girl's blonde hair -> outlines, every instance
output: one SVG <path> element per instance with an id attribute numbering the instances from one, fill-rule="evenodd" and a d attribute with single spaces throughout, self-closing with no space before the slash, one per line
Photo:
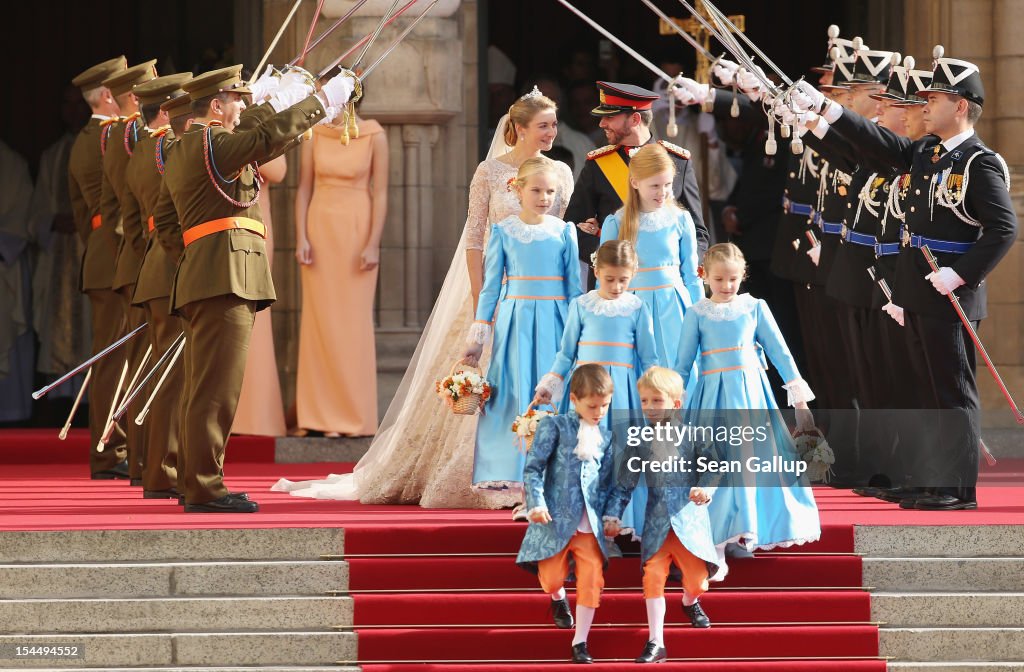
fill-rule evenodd
<path id="1" fill-rule="evenodd" d="M 618 239 L 605 242 L 596 252 L 594 264 L 595 271 L 606 266 L 631 268 L 634 272 L 638 268 L 639 260 L 634 245 L 630 241 Z"/>
<path id="2" fill-rule="evenodd" d="M 720 243 L 712 246 L 705 253 L 702 264 L 705 278 L 712 264 L 720 262 L 731 262 L 739 264 L 743 268 L 745 276 L 746 268 L 746 261 L 742 252 L 739 247 L 732 243 Z"/>
<path id="3" fill-rule="evenodd" d="M 674 370 L 658 366 L 652 366 L 641 376 L 637 382 L 638 389 L 646 389 L 658 391 L 665 395 L 671 400 L 682 400 L 684 391 L 682 376 Z"/>
<path id="4" fill-rule="evenodd" d="M 506 145 L 513 147 L 517 144 L 518 136 L 517 126 L 526 128 L 538 113 L 549 110 L 557 112 L 557 104 L 551 99 L 541 94 L 529 94 L 518 99 L 509 109 L 509 122 L 506 127 L 504 137 Z"/>
<path id="5" fill-rule="evenodd" d="M 524 188 L 529 177 L 535 175 L 544 173 L 554 175 L 556 174 L 556 166 L 554 161 L 544 156 L 530 157 L 522 163 L 519 168 L 516 177 L 509 181 L 510 188 L 520 189 Z"/>
<path id="6" fill-rule="evenodd" d="M 631 159 L 628 167 L 629 177 L 628 194 L 620 215 L 619 239 L 629 241 L 635 245 L 637 239 L 641 209 L 641 199 L 638 191 L 633 185 L 633 181 L 640 181 L 665 172 L 669 172 L 675 175 L 675 165 L 665 148 L 659 144 L 654 143 L 642 146 Z M 666 205 L 674 205 L 673 201 Z"/>

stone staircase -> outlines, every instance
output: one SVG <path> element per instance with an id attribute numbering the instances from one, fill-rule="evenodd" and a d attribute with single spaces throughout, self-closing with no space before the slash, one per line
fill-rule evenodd
<path id="1" fill-rule="evenodd" d="M 318 559 L 323 555 L 337 555 L 343 551 L 343 529 L 286 529 L 236 530 L 140 530 L 0 533 L 0 670 L 128 670 L 210 672 L 295 672 L 358 669 L 335 666 L 337 660 L 356 660 L 356 633 L 337 625 L 352 623 L 353 600 L 326 594 L 348 587 L 348 563 Z M 13 645 L 81 646 L 85 657 L 78 659 L 14 659 Z"/>
<path id="2" fill-rule="evenodd" d="M 885 623 L 880 630 L 880 655 L 891 657 L 888 668 L 894 672 L 1024 672 L 1024 526 L 990 526 L 856 527 L 856 550 L 863 554 L 863 582 L 872 588 L 872 619 Z"/>

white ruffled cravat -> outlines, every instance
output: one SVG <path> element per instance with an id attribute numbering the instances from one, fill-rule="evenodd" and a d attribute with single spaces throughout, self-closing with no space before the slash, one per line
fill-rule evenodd
<path id="1" fill-rule="evenodd" d="M 600 429 L 597 425 L 593 425 L 581 420 L 577 436 L 578 442 L 574 452 L 578 459 L 584 462 L 592 461 L 602 454 L 601 445 L 603 441 Z"/>

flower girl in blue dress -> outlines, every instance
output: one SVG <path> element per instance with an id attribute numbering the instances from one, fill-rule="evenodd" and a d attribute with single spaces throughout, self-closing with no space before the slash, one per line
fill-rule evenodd
<path id="1" fill-rule="evenodd" d="M 649 368 L 659 364 L 651 315 L 645 303 L 627 290 L 639 263 L 634 246 L 626 240 L 613 240 L 602 244 L 596 254 L 595 274 L 600 286 L 571 302 L 560 348 L 549 371 L 538 383 L 536 401 L 540 403 L 561 402 L 560 412 L 568 411 L 568 401 L 562 394 L 566 381 L 575 369 L 584 364 L 600 364 L 606 368 L 615 384 L 610 413 L 603 419 L 602 426 L 611 430 L 613 416 L 622 421 L 628 411 L 641 412 L 641 405 L 636 385 L 638 377 Z M 623 516 L 623 530 L 639 537 L 642 533 L 643 514 L 646 503 L 646 489 L 642 484 L 634 493 L 632 503 Z"/>
<path id="2" fill-rule="evenodd" d="M 696 362 L 700 374 L 686 405 L 691 423 L 705 427 L 711 421 L 735 426 L 745 421 L 764 428 L 740 441 L 716 441 L 719 456 L 742 466 L 742 471 L 726 473 L 709 508 L 714 540 L 722 559 L 726 543 L 734 543 L 747 551 L 806 543 L 820 538 L 820 523 L 815 500 L 806 480 L 797 474 L 799 462 L 789 430 L 779 414 L 759 353 L 763 349 L 786 383 L 790 405 L 797 408 L 797 425 L 804 430 L 814 426 L 807 403 L 815 397 L 801 375 L 765 301 L 738 292 L 747 265 L 740 249 L 731 243 L 715 245 L 706 252 L 703 273 L 713 295 L 696 303 L 685 315 L 676 369 L 686 380 Z"/>
<path id="3" fill-rule="evenodd" d="M 675 165 L 665 148 L 655 142 L 639 148 L 629 162 L 629 190 L 623 208 L 607 217 L 601 230 L 601 242 L 618 239 L 631 241 L 639 257 L 639 267 L 629 289 L 644 302 L 652 316 L 659 360 L 669 365 L 675 361 L 684 315 L 689 307 L 704 297 L 704 288 L 697 274 L 698 254 L 695 226 L 689 212 L 679 207 L 672 195 Z"/>
<path id="4" fill-rule="evenodd" d="M 570 302 L 580 294 L 578 251 L 575 227 L 547 214 L 554 201 L 558 183 L 555 162 L 542 156 L 524 160 L 510 186 L 518 193 L 522 211 L 493 225 L 485 252 L 485 273 L 474 324 L 471 328 L 464 360 L 475 366 L 485 345 L 493 340 L 492 354 L 486 376 L 492 387 L 492 393 L 479 420 L 475 447 L 473 487 L 494 489 L 521 488 L 526 455 L 521 451 L 511 428 L 516 417 L 526 410 L 536 386 L 558 351 Z"/>

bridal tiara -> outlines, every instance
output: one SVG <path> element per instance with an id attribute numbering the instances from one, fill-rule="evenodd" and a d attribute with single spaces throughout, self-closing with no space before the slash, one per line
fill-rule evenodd
<path id="1" fill-rule="evenodd" d="M 519 100 L 527 100 L 538 97 L 544 95 L 535 84 L 532 89 L 532 90 L 522 96 Z"/>

